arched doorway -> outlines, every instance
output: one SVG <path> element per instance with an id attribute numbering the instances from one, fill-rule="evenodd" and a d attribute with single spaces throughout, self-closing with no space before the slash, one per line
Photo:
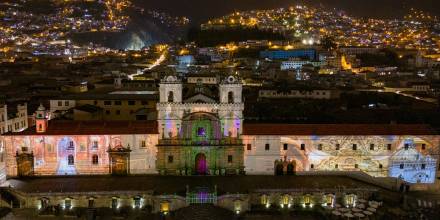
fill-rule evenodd
<path id="1" fill-rule="evenodd" d="M 295 169 L 294 162 L 290 162 L 292 163 L 288 163 L 287 168 L 287 175 L 293 175 L 295 171 Z"/>
<path id="2" fill-rule="evenodd" d="M 207 173 L 207 162 L 205 154 L 201 153 L 200 153 L 196 155 L 195 160 L 195 166 L 196 174 L 199 175 L 206 175 Z"/>
<path id="3" fill-rule="evenodd" d="M 275 175 L 284 175 L 284 167 L 282 162 L 276 161 L 275 164 Z"/>

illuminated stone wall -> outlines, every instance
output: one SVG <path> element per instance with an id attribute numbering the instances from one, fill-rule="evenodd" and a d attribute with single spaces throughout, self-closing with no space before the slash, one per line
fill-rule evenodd
<path id="1" fill-rule="evenodd" d="M 414 182 L 431 183 L 435 181 L 438 160 L 439 144 L 439 136 L 243 136 L 245 169 L 247 174 L 274 174 L 274 160 L 296 161 L 295 171 L 362 171 L 377 177 L 385 177 L 390 176 L 402 178 L 409 182 Z M 268 143 L 270 148 L 265 147 Z"/>
<path id="2" fill-rule="evenodd" d="M 131 148 L 130 169 L 130 173 L 156 173 L 155 163 L 156 153 L 157 135 L 144 135 L 85 135 L 63 136 L 42 135 L 28 136 L 20 136 L 16 135 L 10 136 L 3 136 L 1 140 L 5 149 L 5 163 L 7 176 L 17 176 L 17 170 L 16 153 L 33 153 L 34 157 L 34 175 L 71 175 L 94 174 L 109 174 L 109 157 L 107 151 L 109 146 L 116 146 L 120 145 Z M 93 161 L 97 157 L 97 161 Z"/>

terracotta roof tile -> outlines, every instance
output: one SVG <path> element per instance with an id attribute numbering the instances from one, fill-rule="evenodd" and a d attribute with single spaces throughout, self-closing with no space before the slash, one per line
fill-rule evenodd
<path id="1" fill-rule="evenodd" d="M 54 120 L 49 122 L 48 130 L 44 133 L 40 133 L 45 135 L 84 135 L 127 134 L 158 134 L 157 126 L 157 122 L 153 121 L 62 121 Z M 28 129 L 18 133 L 8 133 L 4 135 L 41 135 L 37 133 L 35 127 L 32 127 Z"/>
<path id="2" fill-rule="evenodd" d="M 436 131 L 428 125 L 422 124 L 254 124 L 244 123 L 243 134 L 246 135 L 437 135 Z"/>

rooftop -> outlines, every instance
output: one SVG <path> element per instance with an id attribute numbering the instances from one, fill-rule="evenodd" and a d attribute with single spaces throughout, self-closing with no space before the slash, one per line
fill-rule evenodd
<path id="1" fill-rule="evenodd" d="M 187 184 L 190 188 L 199 187 L 207 187 L 213 190 L 217 185 L 217 190 L 219 194 L 228 193 L 242 193 L 253 192 L 263 190 L 285 190 L 298 189 L 311 190 L 343 188 L 347 190 L 359 188 L 374 190 L 379 188 L 366 183 L 356 180 L 346 176 L 321 176 L 304 175 L 298 176 L 171 176 L 149 175 L 137 176 L 70 176 L 48 177 L 39 177 L 20 179 L 10 179 L 9 182 L 14 189 L 28 193 L 43 193 L 48 192 L 55 193 L 64 193 L 99 192 L 132 191 L 151 191 L 156 194 L 164 194 L 185 193 Z"/>
<path id="2" fill-rule="evenodd" d="M 128 134 L 158 134 L 157 125 L 155 121 L 80 121 L 58 120 L 50 120 L 48 128 L 45 133 L 37 133 L 35 126 L 18 133 L 7 133 L 6 135 L 16 136 L 35 135 L 42 135 L 40 134 L 49 135 L 102 135 L 121 134 L 119 135 Z"/>
<path id="3" fill-rule="evenodd" d="M 246 135 L 436 135 L 438 134 L 431 126 L 424 124 L 255 124 L 243 123 L 243 134 Z"/>

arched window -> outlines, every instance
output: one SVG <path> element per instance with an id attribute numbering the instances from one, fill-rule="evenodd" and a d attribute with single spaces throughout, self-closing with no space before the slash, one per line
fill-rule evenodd
<path id="1" fill-rule="evenodd" d="M 160 204 L 160 211 L 163 213 L 168 213 L 169 211 L 169 202 L 167 201 L 162 201 Z"/>
<path id="2" fill-rule="evenodd" d="M 169 91 L 168 96 L 168 102 L 174 102 L 174 95 L 173 91 Z"/>
<path id="3" fill-rule="evenodd" d="M 356 199 L 356 195 L 354 194 L 349 194 L 345 196 L 345 200 L 346 206 L 350 207 L 354 207 L 355 205 Z"/>
<path id="4" fill-rule="evenodd" d="M 324 205 L 331 206 L 333 205 L 334 195 L 332 194 L 326 194 L 324 197 Z"/>
<path id="5" fill-rule="evenodd" d="M 74 156 L 72 155 L 68 155 L 68 165 L 74 165 Z"/>
<path id="6" fill-rule="evenodd" d="M 234 92 L 230 91 L 228 93 L 228 103 L 234 103 L 234 99 L 233 101 L 234 97 L 233 93 Z"/>
<path id="7" fill-rule="evenodd" d="M 92 156 L 92 164 L 97 165 L 98 163 L 98 154 L 97 156 L 96 154 Z"/>
<path id="8" fill-rule="evenodd" d="M 281 200 L 281 204 L 286 205 L 288 205 L 290 202 L 290 196 L 288 195 L 283 195 Z"/>
<path id="9" fill-rule="evenodd" d="M 304 195 L 303 199 L 303 203 L 306 205 L 310 205 L 311 201 L 311 196 L 309 194 L 305 194 L 307 195 Z"/>
<path id="10" fill-rule="evenodd" d="M 264 195 L 261 195 L 260 199 L 261 205 L 265 205 L 269 203 L 269 199 L 267 195 L 266 194 L 262 194 Z"/>

